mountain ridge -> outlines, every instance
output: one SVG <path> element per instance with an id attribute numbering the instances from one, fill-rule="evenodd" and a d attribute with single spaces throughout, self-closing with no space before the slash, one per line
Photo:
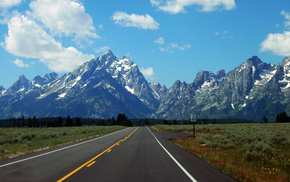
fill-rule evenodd
<path id="1" fill-rule="evenodd" d="M 55 73 L 51 73 L 47 74 L 43 77 L 37 76 L 31 81 L 23 75 L 10 87 L 6 90 L 4 87 L 0 87 L 0 118 L 18 117 L 35 115 L 39 117 L 62 116 L 70 115 L 73 117 L 89 117 L 108 118 L 116 115 L 121 112 L 125 113 L 131 118 L 154 118 L 177 119 L 187 119 L 193 113 L 197 114 L 199 118 L 234 118 L 249 119 L 260 121 L 264 115 L 273 120 L 276 114 L 283 111 L 290 112 L 290 57 L 286 57 L 278 66 L 262 62 L 256 55 L 248 59 L 231 71 L 227 73 L 222 69 L 215 74 L 210 71 L 201 71 L 197 73 L 193 83 L 182 82 L 178 80 L 168 89 L 158 83 L 149 83 L 141 72 L 136 64 L 127 57 L 123 57 L 119 60 L 110 49 L 104 55 L 86 62 L 71 72 L 62 76 Z"/>

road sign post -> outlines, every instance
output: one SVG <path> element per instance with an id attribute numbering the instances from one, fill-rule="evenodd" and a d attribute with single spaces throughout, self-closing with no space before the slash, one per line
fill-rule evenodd
<path id="1" fill-rule="evenodd" d="M 195 129 L 195 124 L 197 120 L 196 114 L 191 114 L 191 119 L 190 117 L 192 124 L 193 122 L 193 137 L 196 138 Z"/>

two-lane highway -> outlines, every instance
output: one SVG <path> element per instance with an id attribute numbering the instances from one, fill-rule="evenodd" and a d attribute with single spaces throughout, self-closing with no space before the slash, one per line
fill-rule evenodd
<path id="1" fill-rule="evenodd" d="M 236 181 L 231 177 L 226 175 L 172 143 L 167 139 L 185 134 L 169 133 L 161 133 L 155 132 L 146 127 L 139 127 L 141 128 L 132 127 L 107 135 L 83 142 L 42 152 L 35 153 L 12 159 L 6 160 L 0 162 L 0 181 L 95 181 Z"/>

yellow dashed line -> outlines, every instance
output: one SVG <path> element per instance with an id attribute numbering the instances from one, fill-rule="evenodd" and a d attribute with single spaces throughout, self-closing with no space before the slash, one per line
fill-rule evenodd
<path id="1" fill-rule="evenodd" d="M 120 142 L 124 142 L 126 140 L 132 135 L 139 129 L 139 127 L 137 128 L 129 135 L 123 139 L 120 140 L 116 143 L 104 151 L 93 158 L 76 169 L 65 176 L 56 182 L 62 182 L 80 170 L 84 167 L 86 166 L 89 167 L 95 163 L 97 161 L 93 161 L 95 160 L 104 154 L 104 153 L 109 152 L 111 151 L 113 147 L 120 144 Z"/>
<path id="2" fill-rule="evenodd" d="M 88 167 L 92 166 L 96 161 L 91 162 L 89 165 L 86 166 Z"/>

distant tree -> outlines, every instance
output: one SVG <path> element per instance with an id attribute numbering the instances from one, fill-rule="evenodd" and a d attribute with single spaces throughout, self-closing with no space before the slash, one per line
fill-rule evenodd
<path id="1" fill-rule="evenodd" d="M 57 125 L 58 127 L 62 127 L 62 124 L 63 120 L 62 122 L 62 117 L 59 116 L 58 118 Z"/>
<path id="2" fill-rule="evenodd" d="M 162 124 L 168 125 L 168 122 L 165 118 L 163 121 L 162 119 Z"/>
<path id="3" fill-rule="evenodd" d="M 268 123 L 268 119 L 265 115 L 263 118 L 264 123 Z"/>
<path id="4" fill-rule="evenodd" d="M 144 122 L 146 124 L 144 125 L 149 125 L 149 120 L 146 118 Z"/>
<path id="5" fill-rule="evenodd" d="M 21 127 L 24 127 L 25 125 L 25 121 L 24 116 L 22 116 L 21 121 Z"/>
<path id="6" fill-rule="evenodd" d="M 38 123 L 36 116 L 35 115 L 32 119 L 32 127 L 37 127 Z"/>
<path id="7" fill-rule="evenodd" d="M 71 118 L 70 117 L 69 115 L 66 119 L 65 126 L 68 127 L 73 126 L 73 122 Z"/>
<path id="8" fill-rule="evenodd" d="M 116 125 L 117 124 L 116 121 L 115 117 L 112 117 L 111 121 L 111 125 Z"/>
<path id="9" fill-rule="evenodd" d="M 182 123 L 183 125 L 187 124 L 185 120 L 186 119 L 182 119 Z"/>
<path id="10" fill-rule="evenodd" d="M 28 127 L 32 127 L 32 120 L 29 116 L 27 120 L 29 121 L 27 121 L 27 125 Z"/>
<path id="11" fill-rule="evenodd" d="M 177 123 L 177 121 L 175 120 L 173 120 L 173 125 L 176 125 Z"/>
<path id="12" fill-rule="evenodd" d="M 127 126 L 130 127 L 134 125 L 132 123 L 123 112 L 122 115 L 120 112 L 117 118 L 117 122 L 116 120 L 117 125 Z"/>
<path id="13" fill-rule="evenodd" d="M 81 126 L 82 124 L 81 120 L 79 120 L 81 119 L 77 117 L 75 122 L 75 126 Z"/>
<path id="14" fill-rule="evenodd" d="M 17 124 L 15 120 L 13 118 L 12 125 L 13 128 L 18 126 L 17 125 Z"/>
<path id="15" fill-rule="evenodd" d="M 216 118 L 213 119 L 213 124 L 216 124 Z"/>
<path id="16" fill-rule="evenodd" d="M 125 114 L 123 113 L 119 113 L 117 119 L 116 123 L 118 124 L 116 125 L 121 125 L 122 122 L 127 120 L 127 118 Z"/>
<path id="17" fill-rule="evenodd" d="M 284 112 L 286 111 L 282 112 L 276 115 L 276 121 L 277 123 L 281 123 L 290 122 L 290 121 L 289 117 L 288 117 L 286 112 Z"/>

